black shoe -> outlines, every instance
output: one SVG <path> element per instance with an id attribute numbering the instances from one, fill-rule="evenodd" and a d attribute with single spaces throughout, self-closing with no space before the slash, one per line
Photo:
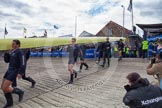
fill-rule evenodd
<path id="1" fill-rule="evenodd" d="M 32 83 L 31 88 L 34 88 L 36 84 L 36 81 L 31 78 L 32 77 L 27 77 L 26 80 Z"/>
<path id="2" fill-rule="evenodd" d="M 13 93 L 17 94 L 19 97 L 19 101 L 20 103 L 23 99 L 24 93 L 24 91 L 22 91 L 22 90 L 18 88 L 14 88 Z"/>
<path id="3" fill-rule="evenodd" d="M 118 58 L 118 61 L 121 61 L 121 58 Z"/>
<path id="4" fill-rule="evenodd" d="M 31 88 L 34 88 L 36 84 L 35 80 L 34 82 L 32 82 Z"/>
<path id="5" fill-rule="evenodd" d="M 118 61 L 121 61 L 122 59 L 122 57 L 119 57 Z"/>
<path id="6" fill-rule="evenodd" d="M 73 82 L 73 74 L 71 74 L 70 78 L 70 82 L 69 80 L 68 84 L 72 84 Z"/>
<path id="7" fill-rule="evenodd" d="M 69 84 L 73 84 L 73 81 L 70 80 L 68 83 Z"/>
<path id="8" fill-rule="evenodd" d="M 77 71 L 73 70 L 75 76 L 73 77 L 77 78 Z"/>
<path id="9" fill-rule="evenodd" d="M 110 67 L 110 62 L 108 62 L 108 67 Z"/>
<path id="10" fill-rule="evenodd" d="M 76 79 L 77 77 L 77 72 L 74 73 L 75 77 Z"/>
<path id="11" fill-rule="evenodd" d="M 102 66 L 104 69 L 104 65 L 99 65 Z"/>
<path id="12" fill-rule="evenodd" d="M 121 56 L 121 61 L 123 59 Z"/>
<path id="13" fill-rule="evenodd" d="M 89 67 L 86 67 L 85 70 L 88 70 Z"/>
<path id="14" fill-rule="evenodd" d="M 4 108 L 6 108 L 14 106 L 13 105 L 13 101 L 12 94 L 10 93 L 5 93 L 5 97 L 7 102 L 5 106 L 1 107 Z"/>

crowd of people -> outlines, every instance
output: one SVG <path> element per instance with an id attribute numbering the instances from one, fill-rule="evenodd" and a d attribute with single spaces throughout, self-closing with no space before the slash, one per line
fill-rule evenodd
<path id="1" fill-rule="evenodd" d="M 150 59 L 150 63 L 147 68 L 147 74 L 156 76 L 159 82 L 159 87 L 151 84 L 149 82 L 146 78 L 142 78 L 138 73 L 131 73 L 126 77 L 129 81 L 128 85 L 124 86 L 127 92 L 123 99 L 124 104 L 132 108 L 162 108 L 162 90 L 161 92 L 162 86 L 162 54 L 161 49 L 162 49 L 161 45 L 157 39 L 157 42 L 152 51 L 152 53 L 156 53 L 151 56 L 149 55 Z M 3 90 L 5 98 L 6 98 L 6 105 L 2 108 L 7 108 L 12 106 L 13 104 L 13 100 L 12 95 L 13 93 L 18 95 L 19 97 L 19 102 L 23 101 L 24 91 L 18 88 L 17 87 L 17 82 L 16 78 L 21 79 L 21 78 L 30 82 L 31 82 L 31 87 L 34 88 L 36 84 L 36 81 L 30 77 L 26 77 L 26 70 L 27 62 L 30 56 L 30 50 L 28 49 L 20 49 L 21 44 L 19 40 L 13 40 L 12 45 L 13 50 L 7 51 L 4 55 L 4 61 L 9 64 L 9 66 L 6 73 L 5 73 L 3 81 L 1 85 L 1 89 Z M 85 70 L 88 70 L 89 67 L 85 60 L 86 48 L 87 48 L 85 44 L 80 45 L 76 44 L 76 38 L 72 38 L 71 43 L 72 44 L 65 47 L 65 48 L 68 53 L 69 51 L 68 64 L 68 69 L 70 77 L 68 84 L 73 84 L 74 82 L 74 78 L 77 78 L 79 72 L 83 72 L 82 71 L 83 66 L 85 66 Z M 105 42 L 99 43 L 96 52 L 99 54 L 97 64 L 100 64 L 101 58 L 103 57 L 102 61 L 100 66 L 105 67 L 106 63 L 108 68 L 109 67 L 111 63 L 110 64 L 110 59 L 112 56 L 112 49 L 115 48 L 115 51 L 118 51 L 118 61 L 121 61 L 125 54 L 124 52 L 126 47 L 124 44 L 122 39 L 119 40 L 115 46 L 116 47 L 112 47 L 112 43 L 109 40 L 109 38 L 106 38 Z M 150 48 L 151 43 L 148 43 L 145 39 L 142 44 L 143 45 L 142 50 L 143 48 L 143 58 L 147 57 L 147 55 L 150 50 L 147 50 Z M 78 71 L 74 69 L 74 65 L 79 63 L 80 63 L 80 70 Z M 78 57 L 80 59 L 78 62 Z"/>
<path id="2" fill-rule="evenodd" d="M 150 58 L 154 56 L 157 52 L 157 47 L 158 45 L 156 40 L 156 42 L 144 40 L 142 41 L 143 42 L 135 40 L 131 42 L 133 43 L 127 42 L 125 44 L 125 40 L 121 40 L 114 42 L 110 42 L 111 48 L 109 51 L 110 53 L 110 57 L 113 57 L 118 58 L 119 56 L 119 61 L 123 58 Z M 65 45 L 63 46 L 57 46 L 50 48 L 45 48 L 31 49 L 31 52 L 37 54 L 38 58 L 39 57 L 45 56 L 45 53 L 50 55 L 47 56 L 56 57 L 64 57 L 68 55 L 67 52 L 66 48 L 67 46 Z M 84 44 L 78 46 L 81 46 L 83 48 L 84 46 L 85 58 L 88 53 L 87 51 L 90 49 L 94 49 L 94 57 L 98 57 L 98 62 L 100 62 L 100 58 L 103 58 L 104 56 L 104 47 L 103 42 L 98 42 L 100 43 Z M 34 54 L 33 56 L 35 57 Z"/>

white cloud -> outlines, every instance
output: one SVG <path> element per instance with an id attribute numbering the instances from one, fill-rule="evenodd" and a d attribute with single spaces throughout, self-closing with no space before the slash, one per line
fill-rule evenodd
<path id="1" fill-rule="evenodd" d="M 16 11 L 18 10 L 13 7 L 9 8 L 4 6 L 0 4 L 0 17 L 2 13 L 7 13 L 12 15 L 16 15 L 14 17 L 8 16 L 2 19 L 0 19 L 0 38 L 4 38 L 3 37 L 4 32 L 3 31 L 5 23 L 7 23 L 7 28 L 9 33 L 8 36 L 9 38 L 13 38 L 23 37 L 23 27 L 27 28 L 27 36 L 32 36 L 34 32 L 37 35 L 43 35 L 44 29 L 47 29 L 49 38 L 50 37 L 57 36 L 69 34 L 73 34 L 74 36 L 75 26 L 75 16 L 78 16 L 78 22 L 77 35 L 78 35 L 84 30 L 88 31 L 94 34 L 95 34 L 107 23 L 111 20 L 115 21 L 116 22 L 121 25 L 122 25 L 122 10 L 121 5 L 124 5 L 126 10 L 125 25 L 128 29 L 131 29 L 131 13 L 127 11 L 127 8 L 129 4 L 129 0 L 75 0 L 24 0 L 19 0 L 22 4 L 27 5 L 25 9 L 18 9 L 21 11 Z M 134 8 L 135 23 L 157 23 L 160 21 L 158 18 L 154 17 L 143 16 L 140 14 L 142 10 L 137 7 Z M 87 11 L 97 6 L 105 6 L 104 9 L 107 9 L 102 12 L 93 16 L 88 15 Z M 54 24 L 58 25 L 61 28 L 57 30 L 52 29 Z M 134 3 L 141 2 L 139 3 L 145 4 L 145 1 L 138 0 L 134 0 Z M 155 2 L 159 3 L 159 0 L 154 1 L 155 0 L 150 0 L 149 3 Z M 27 10 L 31 10 L 28 13 Z M 21 12 L 24 11 L 24 13 Z M 12 0 L 7 0 L 10 1 Z"/>

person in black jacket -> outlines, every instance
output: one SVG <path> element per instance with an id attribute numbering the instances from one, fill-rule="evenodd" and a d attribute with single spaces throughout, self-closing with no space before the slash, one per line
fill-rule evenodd
<path id="1" fill-rule="evenodd" d="M 110 62 L 111 50 L 111 43 L 109 42 L 109 38 L 106 38 L 106 42 L 103 43 L 103 64 L 100 66 L 104 67 L 106 63 L 106 58 L 108 63 L 108 68 L 110 66 Z"/>
<path id="2" fill-rule="evenodd" d="M 97 43 L 99 44 L 96 51 L 97 52 L 99 53 L 97 64 L 101 63 L 100 62 L 100 60 L 103 55 L 103 43 Z"/>
<path id="3" fill-rule="evenodd" d="M 118 49 L 119 57 L 118 61 L 121 61 L 123 56 L 123 50 L 125 45 L 124 44 L 122 39 L 120 39 L 120 41 L 118 43 Z"/>
<path id="4" fill-rule="evenodd" d="M 30 82 L 31 82 L 32 86 L 31 84 L 31 88 L 34 88 L 36 83 L 37 82 L 30 77 L 26 77 L 26 72 L 25 70 L 25 72 L 22 76 L 22 79 L 27 81 Z M 30 49 L 25 49 L 23 52 L 26 59 L 24 60 L 26 60 L 26 64 L 25 69 L 26 70 L 27 62 L 29 60 L 30 56 Z M 17 81 L 13 82 L 12 86 L 15 87 L 17 87 Z"/>
<path id="5" fill-rule="evenodd" d="M 22 89 L 16 88 L 11 87 L 12 83 L 16 81 L 16 78 L 21 79 L 23 74 L 25 73 L 25 65 L 26 67 L 25 57 L 20 49 L 19 50 L 20 45 L 20 41 L 18 40 L 13 40 L 12 45 L 13 50 L 12 48 L 12 50 L 6 53 L 5 53 L 4 57 L 4 61 L 7 63 L 9 63 L 9 66 L 6 73 L 5 73 L 2 84 L 1 83 L 1 88 L 3 91 L 7 102 L 5 106 L 2 108 L 7 108 L 12 106 L 13 104 L 13 102 L 12 93 L 17 94 L 19 97 L 19 101 L 20 103 L 23 99 L 24 91 L 20 90 Z"/>
<path id="6" fill-rule="evenodd" d="M 137 73 L 130 73 L 127 77 L 128 81 L 129 79 L 129 84 L 125 86 L 125 88 L 127 92 L 124 97 L 123 100 L 124 103 L 131 108 L 162 108 L 162 92 L 160 88 L 156 86 L 149 84 L 149 81 L 145 78 L 141 78 L 139 74 Z"/>
<path id="7" fill-rule="evenodd" d="M 82 60 L 84 62 L 81 62 L 80 67 L 79 73 L 80 72 L 81 72 L 84 65 L 86 67 L 85 70 L 88 70 L 89 66 L 88 65 L 84 60 L 86 53 L 86 45 L 81 45 L 80 47 L 82 51 L 83 55 Z"/>
<path id="8" fill-rule="evenodd" d="M 75 74 L 75 78 L 77 78 L 77 71 L 76 71 L 73 69 L 74 65 L 77 61 L 77 58 L 80 57 L 81 61 L 82 63 L 83 55 L 83 54 L 80 47 L 77 45 L 76 44 L 76 38 L 72 38 L 72 42 L 71 40 L 72 44 L 68 46 L 67 50 L 69 53 L 69 54 L 68 69 L 70 73 L 70 82 L 69 80 L 68 84 L 72 84 L 73 82 L 73 74 Z M 80 53 L 80 56 L 79 55 Z"/>

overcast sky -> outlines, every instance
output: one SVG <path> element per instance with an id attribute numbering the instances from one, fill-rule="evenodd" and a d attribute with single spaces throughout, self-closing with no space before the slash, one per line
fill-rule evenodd
<path id="1" fill-rule="evenodd" d="M 95 34 L 107 24 L 111 20 L 116 22 L 122 25 L 122 9 L 121 5 L 124 5 L 126 9 L 126 13 L 125 24 L 126 28 L 131 29 L 131 13 L 127 10 L 130 0 L 0 0 L 0 38 L 3 38 L 5 24 L 7 24 L 8 38 L 14 37 L 15 38 L 23 38 L 23 28 L 25 27 L 27 30 L 27 36 L 32 36 L 34 32 L 37 35 L 43 35 L 45 29 L 47 29 L 48 35 L 49 37 L 60 36 L 60 35 L 73 34 L 74 36 L 75 30 L 75 17 L 76 15 L 78 20 L 77 36 L 84 30 L 89 32 Z M 161 14 L 162 12 L 162 0 L 134 0 L 134 11 L 135 23 L 149 24 L 150 23 L 162 23 L 162 18 Z M 59 28 L 58 30 L 54 30 L 53 25 L 57 25 Z"/>

